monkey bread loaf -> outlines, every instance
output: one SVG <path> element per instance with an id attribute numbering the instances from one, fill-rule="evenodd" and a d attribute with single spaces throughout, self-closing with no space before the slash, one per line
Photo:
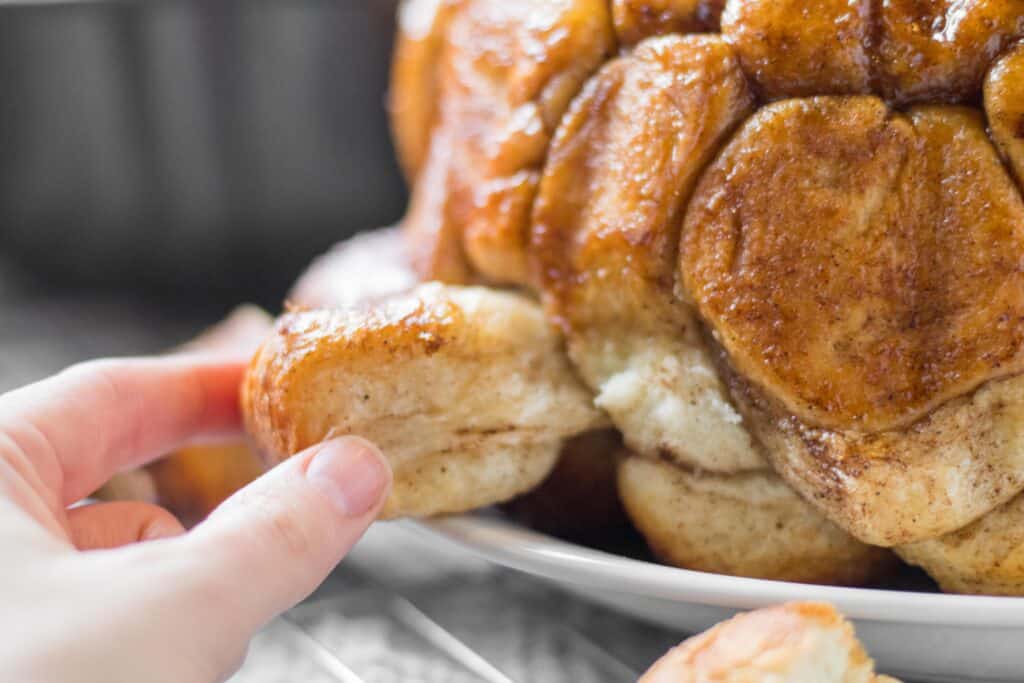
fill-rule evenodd
<path id="1" fill-rule="evenodd" d="M 529 388 L 578 400 L 582 392 L 623 437 L 619 484 L 625 510 L 661 558 L 682 566 L 756 576 L 845 583 L 863 582 L 891 563 L 890 547 L 952 590 L 1024 594 L 1022 492 L 1024 488 L 1024 52 L 1023 0 L 407 0 L 401 7 L 389 105 L 399 158 L 413 192 L 403 227 L 406 252 L 419 278 L 457 289 L 424 290 L 426 306 L 539 305 L 558 342 L 536 333 L 505 338 L 503 369 L 538 382 L 509 359 L 534 342 L 545 346 L 534 358 L 557 375 Z M 337 320 L 299 317 L 285 322 L 291 345 L 304 329 L 350 348 L 377 349 L 378 336 Z M 602 425 L 572 401 L 560 406 L 574 417 L 557 425 L 506 414 L 513 435 L 534 429 L 545 444 Z M 479 377 L 481 348 L 476 341 L 463 348 Z M 279 429 L 262 421 L 264 439 L 282 448 Z M 516 299 L 491 299 L 480 291 L 517 289 Z M 563 346 L 570 365 L 562 368 L 549 354 Z M 476 399 L 452 408 L 454 424 Z M 355 362 L 330 374 L 362 371 Z M 499 319 L 487 314 L 487 335 Z"/>

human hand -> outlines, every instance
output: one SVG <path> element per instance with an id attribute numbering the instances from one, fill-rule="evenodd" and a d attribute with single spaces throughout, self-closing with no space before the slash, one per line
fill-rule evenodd
<path id="1" fill-rule="evenodd" d="M 182 356 L 157 359 L 96 361 L 74 367 L 50 379 L 0 396 L 0 558 L 0 633 L 0 680 L 25 682 L 134 681 L 217 681 L 228 677 L 240 663 L 250 637 L 260 626 L 310 593 L 349 550 L 376 515 L 390 483 L 390 470 L 375 447 L 358 438 L 341 438 L 313 447 L 276 467 L 223 503 L 208 519 L 187 533 L 173 516 L 161 508 L 142 502 L 100 503 L 67 509 L 118 471 L 136 467 L 191 440 L 230 436 L 239 431 L 238 390 L 245 363 L 209 357 Z"/>

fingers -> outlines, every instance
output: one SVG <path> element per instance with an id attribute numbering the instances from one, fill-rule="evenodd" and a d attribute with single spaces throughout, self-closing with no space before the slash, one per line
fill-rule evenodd
<path id="1" fill-rule="evenodd" d="M 356 437 L 344 437 L 315 446 L 278 466 L 230 498 L 186 538 L 187 551 L 204 560 L 196 594 L 207 600 L 211 594 L 229 603 L 224 607 L 253 631 L 312 592 L 355 543 L 376 516 L 390 486 L 391 470 L 375 446 Z"/>
<path id="2" fill-rule="evenodd" d="M 75 366 L 54 377 L 0 396 L 0 455 L 15 463 L 25 459 L 47 488 L 60 492 L 61 502 L 67 506 L 92 492 L 118 471 L 143 464 L 193 439 L 218 437 L 239 431 L 238 389 L 245 367 L 245 362 L 192 356 L 147 359 L 95 361 Z"/>
<path id="3" fill-rule="evenodd" d="M 137 542 L 177 536 L 185 532 L 183 526 L 170 512 L 158 506 L 147 503 L 128 501 L 92 504 L 74 508 L 68 511 L 68 526 L 73 544 L 80 550 L 109 549 Z"/>

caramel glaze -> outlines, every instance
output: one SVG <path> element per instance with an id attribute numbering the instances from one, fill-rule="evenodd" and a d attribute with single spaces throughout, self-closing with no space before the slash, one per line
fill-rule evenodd
<path id="1" fill-rule="evenodd" d="M 817 0 L 728 0 L 722 18 L 722 33 L 736 49 L 747 72 L 767 99 L 826 94 L 877 94 L 894 104 L 976 102 L 989 64 L 1017 37 L 1024 35 L 1024 8 L 1020 0 Z"/>
<path id="2" fill-rule="evenodd" d="M 724 0 L 611 0 L 611 8 L 616 35 L 621 45 L 625 48 L 635 45 L 646 38 L 660 35 L 718 32 L 724 4 Z"/>
<path id="3" fill-rule="evenodd" d="M 444 45 L 431 72 L 434 85 L 416 90 L 396 81 L 406 91 L 393 98 L 406 103 L 400 111 L 418 111 L 428 121 L 401 120 L 402 130 L 434 129 L 415 187 L 406 226 L 412 241 L 413 257 L 423 278 L 465 282 L 474 271 L 488 281 L 526 283 L 526 237 L 530 211 L 550 137 L 569 103 L 587 77 L 613 52 L 615 43 L 609 9 L 604 0 L 519 0 L 512 2 L 465 0 L 456 4 L 443 28 Z M 415 133 L 408 134 L 404 157 L 416 158 Z M 417 60 L 423 51 L 400 48 L 396 58 Z M 436 97 L 436 115 L 430 105 L 408 103 L 420 97 Z M 397 61 L 394 72 L 401 75 L 416 68 Z"/>
<path id="4" fill-rule="evenodd" d="M 822 98 L 783 101 L 766 107 L 748 121 L 705 174 L 688 208 L 681 247 L 681 271 L 687 288 L 739 372 L 780 400 L 786 409 L 812 425 L 875 431 L 906 426 L 949 399 L 970 391 L 987 380 L 1019 372 L 1024 366 L 1024 203 L 988 139 L 977 111 L 948 107 L 919 107 L 898 115 L 874 97 Z"/>
<path id="5" fill-rule="evenodd" d="M 728 46 L 717 36 L 671 36 L 647 41 L 629 55 L 607 65 L 575 101 L 553 142 L 534 213 L 531 250 L 537 279 L 542 285 L 549 314 L 567 329 L 605 323 L 616 327 L 643 317 L 679 322 L 671 301 L 675 271 L 680 217 L 701 169 L 730 129 L 751 111 L 753 100 Z"/>

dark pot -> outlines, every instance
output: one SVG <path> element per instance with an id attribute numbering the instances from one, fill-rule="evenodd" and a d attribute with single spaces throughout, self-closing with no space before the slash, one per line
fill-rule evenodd
<path id="1" fill-rule="evenodd" d="M 395 221 L 405 204 L 404 190 L 393 158 L 383 109 L 395 3 L 364 0 L 288 0 L 178 1 L 173 2 L 44 4 L 0 7 L 0 251 L 49 281 L 212 291 L 249 298 L 277 296 L 313 255 L 350 233 Z"/>

